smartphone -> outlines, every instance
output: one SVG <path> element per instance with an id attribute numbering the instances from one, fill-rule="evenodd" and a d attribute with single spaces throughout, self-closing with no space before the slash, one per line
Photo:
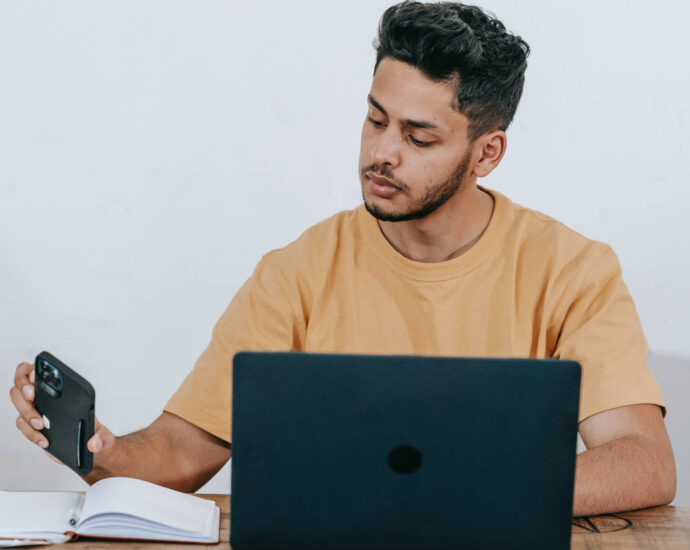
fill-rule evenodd
<path id="1" fill-rule="evenodd" d="M 41 432 L 50 442 L 46 450 L 81 476 L 88 474 L 93 468 L 93 455 L 85 446 L 94 433 L 95 391 L 89 382 L 50 353 L 43 351 L 35 358 L 35 408 L 42 416 L 44 427 Z"/>

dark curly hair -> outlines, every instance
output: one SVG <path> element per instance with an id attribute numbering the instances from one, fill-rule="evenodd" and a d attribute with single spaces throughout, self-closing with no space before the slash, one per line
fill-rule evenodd
<path id="1" fill-rule="evenodd" d="M 456 108 L 469 119 L 468 137 L 472 141 L 485 133 L 498 129 L 506 130 L 512 120 L 521 96 L 530 47 L 523 39 L 507 31 L 503 23 L 480 8 L 451 2 L 425 3 L 405 1 L 387 9 L 380 20 L 378 34 L 373 44 L 376 50 L 374 73 L 383 57 L 390 57 L 414 66 L 431 79 L 438 82 L 451 81 L 456 89 Z"/>

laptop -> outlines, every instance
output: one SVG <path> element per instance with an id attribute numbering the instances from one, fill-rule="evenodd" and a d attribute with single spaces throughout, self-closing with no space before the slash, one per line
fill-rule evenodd
<path id="1" fill-rule="evenodd" d="M 530 549 L 567 550 L 570 545 L 580 377 L 580 364 L 563 360 L 458 358 L 404 356 L 242 352 L 234 357 L 230 544 L 234 550 L 385 549 L 415 550 L 444 549 Z"/>

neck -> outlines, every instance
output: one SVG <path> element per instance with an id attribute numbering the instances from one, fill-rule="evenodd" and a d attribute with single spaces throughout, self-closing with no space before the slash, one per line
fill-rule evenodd
<path id="1" fill-rule="evenodd" d="M 488 225 L 493 211 L 494 201 L 492 196 L 471 183 L 463 186 L 445 203 L 435 211 L 422 219 L 402 222 L 388 222 L 378 221 L 379 227 L 390 244 L 402 255 L 412 260 L 429 263 L 446 261 L 461 255 L 472 247 L 479 239 Z"/>

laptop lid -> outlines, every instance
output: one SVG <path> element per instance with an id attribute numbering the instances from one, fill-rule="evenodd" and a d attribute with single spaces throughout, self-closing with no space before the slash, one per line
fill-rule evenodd
<path id="1" fill-rule="evenodd" d="M 561 360 L 460 358 L 241 352 L 234 357 L 231 506 L 231 546 L 236 550 L 281 549 L 428 549 L 435 548 L 566 550 L 570 544 L 580 376 L 580 364 Z"/>

